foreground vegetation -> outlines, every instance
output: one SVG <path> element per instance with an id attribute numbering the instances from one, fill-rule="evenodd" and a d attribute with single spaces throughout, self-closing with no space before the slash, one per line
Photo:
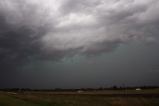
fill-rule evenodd
<path id="1" fill-rule="evenodd" d="M 80 92 L 39 92 L 41 91 L 35 92 L 30 91 L 20 92 L 5 92 L 1 91 L 0 94 L 0 106 L 159 106 L 159 89 L 151 90 L 140 90 L 142 91 L 130 90 L 125 91 L 123 90 L 114 90 L 98 91 L 94 91 L 88 92 L 90 91 Z"/>

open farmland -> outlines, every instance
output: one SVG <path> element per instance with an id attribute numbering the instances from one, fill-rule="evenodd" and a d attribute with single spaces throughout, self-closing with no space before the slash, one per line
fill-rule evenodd
<path id="1" fill-rule="evenodd" d="M 155 89 L 151 90 L 150 89 L 148 90 L 143 90 L 139 91 L 133 90 L 111 90 L 95 91 L 71 92 L 48 92 L 42 91 L 44 92 L 37 91 L 32 92 L 34 91 L 16 92 L 0 92 L 0 106 L 159 106 L 159 89 Z"/>

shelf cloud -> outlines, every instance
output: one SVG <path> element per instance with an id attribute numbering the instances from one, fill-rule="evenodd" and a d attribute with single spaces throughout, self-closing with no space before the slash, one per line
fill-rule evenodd
<path id="1" fill-rule="evenodd" d="M 1 0 L 0 3 L 0 64 L 1 70 L 7 70 L 14 69 L 16 66 L 32 59 L 45 59 L 58 60 L 66 56 L 73 56 L 78 54 L 85 55 L 98 55 L 104 53 L 110 52 L 114 50 L 118 47 L 123 44 L 127 44 L 128 42 L 139 41 L 154 43 L 158 41 L 159 27 L 159 0 L 57 0 Z"/>

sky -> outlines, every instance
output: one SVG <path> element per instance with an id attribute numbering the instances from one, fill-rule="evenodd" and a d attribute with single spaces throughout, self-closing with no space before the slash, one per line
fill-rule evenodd
<path id="1" fill-rule="evenodd" d="M 81 88 L 106 87 L 116 85 L 120 86 L 125 85 L 130 86 L 159 85 L 159 29 L 159 0 L 57 0 L 1 0 L 0 3 L 0 88 L 48 88 Z"/>

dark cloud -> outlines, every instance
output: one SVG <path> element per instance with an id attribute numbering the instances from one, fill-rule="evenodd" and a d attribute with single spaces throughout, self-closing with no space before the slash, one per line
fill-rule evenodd
<path id="1" fill-rule="evenodd" d="M 21 38 L 30 37 L 34 39 L 35 35 L 41 44 L 41 49 L 47 54 L 55 54 L 58 52 L 57 54 L 67 55 L 67 53 L 87 53 L 88 52 L 93 54 L 99 51 L 106 52 L 112 49 L 112 47 L 117 47 L 114 45 L 119 45 L 128 41 L 137 40 L 143 40 L 152 41 L 155 39 L 153 30 L 158 27 L 158 19 L 159 15 L 155 14 L 152 14 L 152 11 L 157 11 L 159 2 L 152 0 L 145 1 L 127 0 L 111 0 L 113 1 L 105 0 L 98 1 L 96 0 L 91 1 L 89 0 L 84 1 L 76 0 L 70 0 L 62 1 L 64 0 L 56 1 L 47 1 L 39 0 L 41 1 L 32 0 L 27 1 L 15 0 L 14 2 L 9 0 L 1 1 L 1 14 L 5 19 L 8 26 L 14 27 L 16 26 L 15 32 L 19 34 L 24 30 L 26 31 Z M 19 38 L 16 40 L 19 42 Z M 16 37 L 13 38 L 16 39 Z"/>
<path id="2" fill-rule="evenodd" d="M 59 60 L 66 57 L 78 55 L 97 55 L 113 51 L 115 49 L 121 45 L 126 44 L 129 42 L 138 41 L 145 43 L 157 43 L 158 39 L 159 30 L 159 15 L 158 11 L 159 7 L 159 2 L 155 0 L 146 0 L 148 1 L 140 0 L 83 0 L 85 1 L 77 0 L 58 0 L 60 1 L 52 0 L 4 0 L 0 2 L 0 69 L 2 74 L 0 74 L 2 80 L 8 72 L 9 73 L 13 70 L 18 70 L 18 68 L 34 60 L 35 61 L 50 60 L 54 61 Z"/>
<path id="3" fill-rule="evenodd" d="M 37 42 L 35 45 L 35 43 L 37 39 L 31 37 L 30 34 L 33 34 L 32 30 L 27 29 L 29 28 L 22 27 L 18 28 L 15 26 L 13 27 L 8 24 L 7 23 L 5 18 L 3 17 L 5 16 L 1 16 L 0 19 L 0 69 L 1 73 L 0 76 L 1 82 L 6 82 L 2 80 L 8 78 L 10 78 L 7 80 L 14 78 L 16 73 L 17 68 L 24 64 L 25 62 L 29 61 L 29 59 L 30 57 L 38 55 L 38 50 L 37 45 L 38 47 Z"/>

